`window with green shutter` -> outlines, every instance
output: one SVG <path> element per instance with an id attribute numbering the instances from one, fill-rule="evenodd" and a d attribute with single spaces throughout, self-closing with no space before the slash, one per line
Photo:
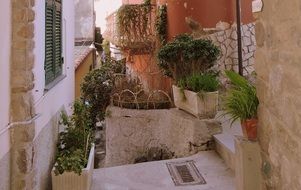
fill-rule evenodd
<path id="1" fill-rule="evenodd" d="M 46 0 L 45 23 L 45 62 L 44 66 L 45 72 L 45 81 L 46 85 L 50 83 L 56 79 L 58 77 L 62 75 L 62 19 L 62 9 L 61 0 Z"/>

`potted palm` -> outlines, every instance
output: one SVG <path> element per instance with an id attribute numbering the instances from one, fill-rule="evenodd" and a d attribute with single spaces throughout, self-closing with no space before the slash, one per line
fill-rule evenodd
<path id="1" fill-rule="evenodd" d="M 175 105 L 179 108 L 184 110 L 200 118 L 211 118 L 215 116 L 218 102 L 218 98 L 216 77 L 207 73 L 212 68 L 220 53 L 219 48 L 212 43 L 212 41 L 204 39 L 194 39 L 190 36 L 186 34 L 181 34 L 183 35 L 176 36 L 174 40 L 168 43 L 161 48 L 158 53 L 158 58 L 159 60 L 158 65 L 164 72 L 164 74 L 174 79 L 175 85 L 173 85 L 173 92 Z M 206 80 L 208 80 L 210 88 L 206 85 Z M 179 98 L 184 95 L 187 98 Z M 196 86 L 195 90 L 193 86 Z M 204 93 L 209 92 L 211 93 Z"/>
<path id="2" fill-rule="evenodd" d="M 238 74 L 232 71 L 226 71 L 226 76 L 231 80 L 232 87 L 227 94 L 225 101 L 225 114 L 231 115 L 230 116 L 233 124 L 237 120 L 241 120 L 241 125 L 244 137 L 248 138 L 248 139 L 253 141 L 257 139 L 257 131 L 258 123 L 257 114 L 257 110 L 259 103 L 256 93 L 256 88 L 251 84 L 244 78 Z"/>
<path id="3" fill-rule="evenodd" d="M 91 186 L 93 169 L 94 169 L 94 147 L 92 133 L 93 129 L 91 128 L 93 127 L 87 116 L 88 112 L 87 112 L 85 104 L 79 101 L 76 101 L 73 106 L 74 111 L 73 115 L 69 117 L 64 113 L 61 114 L 61 124 L 65 126 L 65 130 L 60 133 L 57 153 L 56 162 L 51 174 L 52 178 L 52 190 L 65 190 L 69 189 L 76 190 L 89 190 Z"/>

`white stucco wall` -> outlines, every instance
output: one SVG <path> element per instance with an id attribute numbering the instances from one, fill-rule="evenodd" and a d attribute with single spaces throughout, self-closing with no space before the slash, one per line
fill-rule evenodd
<path id="1" fill-rule="evenodd" d="M 63 54 L 64 60 L 63 69 L 63 73 L 66 77 L 47 92 L 44 91 L 45 85 L 44 59 L 45 59 L 45 1 L 36 1 L 35 9 L 36 13 L 35 26 L 35 47 L 34 52 L 36 57 L 35 58 L 34 74 L 35 78 L 35 87 L 33 91 L 36 113 L 41 115 L 36 122 L 36 138 L 39 134 L 39 133 L 43 128 L 57 112 L 63 107 L 64 107 L 68 110 L 74 100 L 74 64 L 73 60 L 74 44 L 74 5 L 73 1 L 63 1 Z"/>
<path id="2" fill-rule="evenodd" d="M 8 126 L 9 120 L 9 113 L 10 91 L 10 85 L 9 87 L 10 79 L 10 60 L 11 38 L 11 6 L 9 0 L 0 0 L 0 27 L 1 25 L 0 34 L 0 40 L 1 44 L 0 53 L 0 160 L 8 152 L 9 148 L 9 135 L 8 130 L 4 129 Z"/>

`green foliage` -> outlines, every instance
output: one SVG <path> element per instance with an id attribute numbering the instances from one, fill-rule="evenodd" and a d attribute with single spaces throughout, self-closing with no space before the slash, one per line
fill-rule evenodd
<path id="1" fill-rule="evenodd" d="M 100 29 L 101 28 L 97 27 L 95 29 L 95 46 L 98 52 L 99 51 L 103 51 L 103 47 L 102 46 L 103 40 L 104 40 L 100 31 Z"/>
<path id="2" fill-rule="evenodd" d="M 195 92 L 212 92 L 217 91 L 219 86 L 219 82 L 216 74 L 208 73 L 204 73 L 206 74 L 194 74 L 185 78 L 179 80 L 178 85 L 181 89 L 186 89 Z"/>
<path id="3" fill-rule="evenodd" d="M 117 14 L 117 30 L 119 34 L 121 34 L 120 38 L 119 39 L 119 43 L 122 45 L 126 45 L 128 41 L 134 39 L 139 36 L 141 37 L 146 35 L 147 33 L 148 27 L 150 23 L 150 18 L 149 16 L 152 9 L 150 0 L 146 0 L 143 4 L 127 5 L 123 5 L 118 9 Z M 147 40 L 147 38 L 144 39 Z"/>
<path id="4" fill-rule="evenodd" d="M 89 151 L 91 147 L 91 143 L 93 142 L 92 129 L 92 124 L 89 116 L 87 110 L 87 106 L 82 102 L 76 101 L 73 106 L 73 114 L 70 118 L 64 113 L 61 114 L 61 124 L 66 127 L 64 131 L 59 133 L 59 142 L 57 147 L 58 153 L 56 158 L 55 173 L 57 175 L 64 173 L 66 171 L 70 172 L 72 171 L 80 175 L 82 169 L 86 167 L 88 159 Z"/>
<path id="5" fill-rule="evenodd" d="M 212 67 L 220 54 L 220 49 L 211 42 L 213 41 L 202 39 L 194 39 L 187 34 L 183 34 L 176 37 L 174 41 L 170 42 L 165 45 L 159 50 L 158 57 L 159 61 L 158 66 L 164 70 L 164 74 L 171 77 L 177 81 L 182 78 L 186 77 L 195 73 L 203 73 Z"/>
<path id="6" fill-rule="evenodd" d="M 155 25 L 157 34 L 161 43 L 161 45 L 165 45 L 166 44 L 167 36 L 167 6 L 165 5 L 161 5 L 159 9 L 157 14 L 156 23 Z"/>
<path id="7" fill-rule="evenodd" d="M 103 50 L 105 54 L 105 57 L 110 57 L 111 55 L 110 46 L 110 42 L 106 40 L 103 40 L 102 45 Z"/>
<path id="8" fill-rule="evenodd" d="M 256 88 L 251 84 L 244 78 L 238 74 L 232 71 L 226 71 L 226 76 L 230 79 L 232 86 L 232 87 L 228 93 L 226 98 L 225 101 L 225 114 L 229 114 L 231 117 L 232 123 L 239 119 L 242 121 L 244 121 L 248 119 L 256 118 L 257 116 L 257 110 L 259 103 L 259 101 L 256 94 Z"/>
<path id="9" fill-rule="evenodd" d="M 89 113 L 90 119 L 95 126 L 96 122 L 104 120 L 105 115 L 105 111 L 107 107 L 110 103 L 110 96 L 113 89 L 113 81 L 112 74 L 110 70 L 110 67 L 101 67 L 100 69 L 96 69 L 92 71 L 85 76 L 84 81 L 81 86 L 82 94 L 82 100 L 87 103 L 87 108 Z"/>

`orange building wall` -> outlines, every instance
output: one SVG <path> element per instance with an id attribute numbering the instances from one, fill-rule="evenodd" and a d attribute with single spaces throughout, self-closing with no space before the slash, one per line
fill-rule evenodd
<path id="1" fill-rule="evenodd" d="M 185 21 L 185 17 L 190 17 L 197 21 L 205 28 L 215 28 L 216 24 L 220 21 L 227 22 L 231 24 L 236 21 L 236 10 L 235 8 L 236 4 L 236 0 L 163 0 L 167 2 L 168 20 L 168 34 L 170 40 L 172 37 L 182 33 L 189 33 L 190 30 Z M 242 22 L 245 24 L 253 22 L 252 9 L 252 0 L 243 0 L 241 8 L 242 18 Z"/>
<path id="2" fill-rule="evenodd" d="M 171 91 L 171 86 L 172 82 L 170 78 L 163 76 L 158 67 L 156 63 L 156 58 L 154 57 L 150 57 L 150 55 L 136 55 L 131 57 L 131 61 L 129 62 L 128 60 L 127 66 L 131 68 L 135 75 L 138 75 L 142 82 L 144 87 L 149 90 L 151 91 L 156 90 L 162 90 L 168 93 L 172 92 Z"/>
<path id="3" fill-rule="evenodd" d="M 91 51 L 79 66 L 76 68 L 75 73 L 75 97 L 76 99 L 80 98 L 81 94 L 81 87 L 80 89 L 81 83 L 82 83 L 84 78 L 89 72 L 93 65 L 94 61 L 94 53 L 95 52 Z"/>
<path id="4" fill-rule="evenodd" d="M 236 21 L 236 0 L 153 0 L 153 2 L 156 2 L 161 5 L 167 3 L 168 19 L 168 38 L 170 39 L 175 36 L 182 33 L 187 33 L 191 32 L 186 23 L 185 20 L 186 17 L 190 17 L 202 24 L 203 27 L 208 28 L 215 28 L 216 24 L 220 21 L 227 22 L 231 24 Z M 156 63 L 155 59 L 151 61 L 145 61 L 150 56 L 133 56 L 131 62 L 126 64 L 144 81 L 144 86 L 148 89 L 152 90 L 156 90 L 160 89 L 170 93 L 172 81 L 164 76 L 160 73 Z M 241 5 L 242 19 L 242 23 L 247 24 L 253 22 L 252 9 L 252 0 L 241 0 L 242 6 Z M 123 4 L 139 4 L 143 2 L 143 0 L 123 0 Z"/>

